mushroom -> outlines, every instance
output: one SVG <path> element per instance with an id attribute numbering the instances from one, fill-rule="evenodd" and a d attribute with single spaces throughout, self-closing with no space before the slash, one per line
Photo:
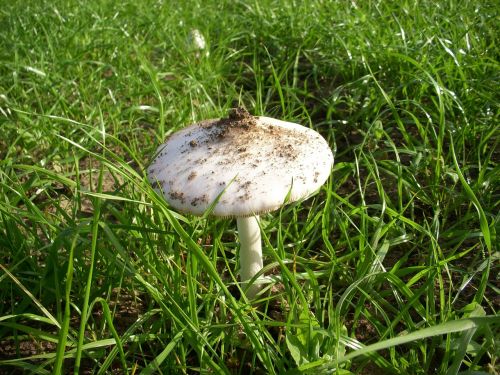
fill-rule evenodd
<path id="1" fill-rule="evenodd" d="M 194 51 L 197 58 L 201 56 L 203 51 L 205 50 L 205 56 L 208 56 L 209 54 L 208 50 L 206 50 L 206 43 L 205 39 L 202 33 L 197 29 L 191 29 L 188 34 L 187 38 L 187 42 L 189 50 Z"/>
<path id="2" fill-rule="evenodd" d="M 249 299 L 253 299 L 260 289 L 259 283 L 247 284 L 263 268 L 259 215 L 278 209 L 284 204 L 308 197 L 327 180 L 333 164 L 333 155 L 325 139 L 317 132 L 304 126 L 267 117 L 254 117 L 241 107 L 230 111 L 228 118 L 206 120 L 187 127 L 171 135 L 158 149 L 156 157 L 148 169 L 148 177 L 154 188 L 163 194 L 167 202 L 174 208 L 182 212 L 202 216 L 210 207 L 212 216 L 236 218 L 240 244 L 240 278 Z"/>

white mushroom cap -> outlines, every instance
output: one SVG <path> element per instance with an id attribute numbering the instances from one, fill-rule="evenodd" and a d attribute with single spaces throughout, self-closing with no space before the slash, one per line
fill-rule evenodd
<path id="1" fill-rule="evenodd" d="M 149 180 L 157 190 L 162 192 L 169 205 L 182 212 L 202 215 L 220 195 L 219 199 L 212 211 L 212 215 L 226 217 L 242 217 L 256 215 L 275 210 L 284 204 L 286 197 L 291 202 L 307 197 L 321 186 L 329 176 L 333 162 L 333 155 L 325 139 L 317 132 L 304 126 L 267 117 L 253 117 L 243 110 L 239 109 L 226 119 L 216 119 L 205 121 L 192 125 L 173 134 L 158 149 L 157 156 L 148 169 Z"/>

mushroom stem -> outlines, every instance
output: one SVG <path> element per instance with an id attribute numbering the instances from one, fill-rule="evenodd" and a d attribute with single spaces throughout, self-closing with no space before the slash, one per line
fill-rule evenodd
<path id="1" fill-rule="evenodd" d="M 243 289 L 246 289 L 246 297 L 252 300 L 261 288 L 261 286 L 257 284 L 253 284 L 247 290 L 247 281 L 249 280 L 263 268 L 261 240 L 261 236 L 259 224 L 259 216 L 255 215 L 256 216 L 237 218 L 237 225 L 240 241 L 240 277 L 243 285 Z"/>

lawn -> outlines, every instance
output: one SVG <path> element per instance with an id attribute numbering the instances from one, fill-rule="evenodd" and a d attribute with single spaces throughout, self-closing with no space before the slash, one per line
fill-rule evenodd
<path id="1" fill-rule="evenodd" d="M 138 1 L 0 0 L 0 345 L 0 374 L 49 373 L 107 374 L 198 373 L 245 374 L 499 374 L 499 250 L 497 237 L 500 215 L 500 119 L 499 6 L 495 0 L 314 1 L 310 0 L 190 1 L 146 0 Z M 174 211 L 149 184 L 146 171 L 162 141 L 172 133 L 197 121 L 226 116 L 230 108 L 240 105 L 251 113 L 298 123 L 318 131 L 330 145 L 336 159 L 329 179 L 313 197 L 261 216 L 265 273 L 271 281 L 253 301 L 246 298 L 238 281 L 239 243 L 235 220 L 192 216 Z M 191 36 L 197 31 L 207 42 L 200 50 Z"/>

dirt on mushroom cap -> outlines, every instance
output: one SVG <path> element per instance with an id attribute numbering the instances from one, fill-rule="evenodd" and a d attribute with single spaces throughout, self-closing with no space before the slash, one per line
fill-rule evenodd
<path id="1" fill-rule="evenodd" d="M 228 117 L 220 119 L 217 121 L 201 126 L 208 132 L 204 143 L 212 143 L 216 145 L 225 139 L 231 139 L 231 149 L 223 151 L 225 155 L 233 154 L 236 149 L 236 156 L 244 157 L 247 150 L 248 146 L 255 142 L 260 141 L 266 138 L 273 141 L 275 151 L 278 156 L 289 158 L 295 158 L 294 146 L 287 135 L 287 131 L 282 129 L 279 132 L 280 137 L 276 138 L 278 131 L 275 127 L 271 125 L 267 127 L 259 127 L 257 123 L 257 118 L 241 107 L 230 110 Z M 307 138 L 300 140 L 293 137 L 294 143 L 308 142 Z M 294 134 L 289 130 L 288 135 Z"/>
<path id="2" fill-rule="evenodd" d="M 302 126 L 265 117 L 254 117 L 242 108 L 232 109 L 226 118 L 206 121 L 187 127 L 172 135 L 161 148 L 160 153 L 148 170 L 151 182 L 156 181 L 160 184 L 166 199 L 178 210 L 201 215 L 215 199 L 219 199 L 212 214 L 220 216 L 246 216 L 276 209 L 280 206 L 287 195 L 291 201 L 304 197 L 319 187 L 328 176 L 333 162 L 333 157 L 326 141 L 316 132 Z"/>

